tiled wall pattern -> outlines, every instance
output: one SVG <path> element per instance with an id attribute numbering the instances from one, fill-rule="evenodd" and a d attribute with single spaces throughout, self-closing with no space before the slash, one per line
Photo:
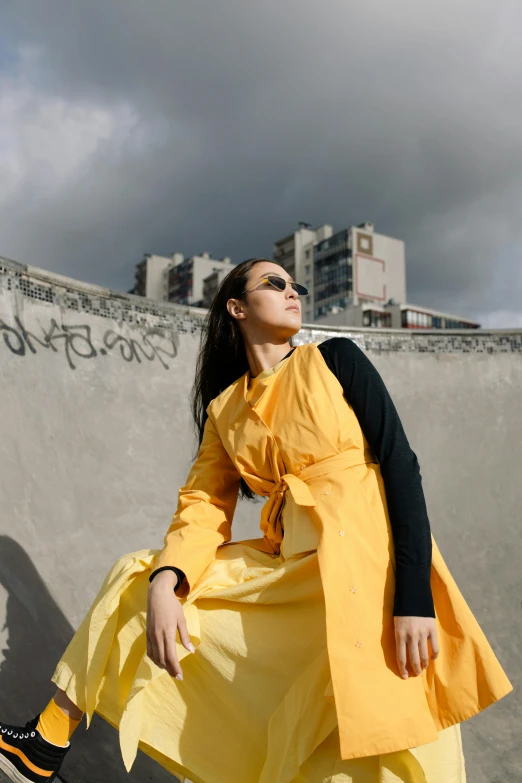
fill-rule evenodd
<path id="1" fill-rule="evenodd" d="M 180 333 L 197 334 L 201 329 L 206 312 L 202 309 L 158 302 L 84 283 L 0 257 L 0 291 L 4 288 L 26 298 L 53 305 L 78 313 L 87 313 L 109 319 L 130 324 L 162 327 Z M 382 329 L 339 327 L 321 327 L 317 325 L 305 325 L 292 341 L 294 345 L 311 342 L 319 342 L 334 336 L 351 337 L 364 351 L 379 352 L 484 353 L 522 353 L 522 329 L 472 330 L 430 330 Z"/>

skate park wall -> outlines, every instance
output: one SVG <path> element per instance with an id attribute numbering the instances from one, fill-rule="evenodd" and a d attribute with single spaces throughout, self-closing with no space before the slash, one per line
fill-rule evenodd
<path id="1" fill-rule="evenodd" d="M 49 680 L 59 657 L 98 591 L 109 568 L 120 555 L 141 549 L 160 548 L 197 447 L 188 404 L 205 310 L 162 303 L 109 290 L 0 258 L 0 689 L 1 721 L 24 723 L 41 709 L 53 692 Z M 376 365 L 392 395 L 412 447 L 418 456 L 433 535 L 456 581 L 514 685 L 515 692 L 462 725 L 468 780 L 474 783 L 506 783 L 522 779 L 520 674 L 522 553 L 520 466 L 522 462 L 522 330 L 401 330 L 324 327 L 305 324 L 292 343 L 317 342 L 339 334 L 355 341 Z M 172 781 L 172 777 L 140 753 L 130 776 L 124 772 L 114 731 L 99 719 L 78 737 L 63 769 L 63 780 L 90 783 L 101 781 Z M 258 536 L 262 497 L 253 502 L 239 501 L 233 525 L 233 541 Z"/>

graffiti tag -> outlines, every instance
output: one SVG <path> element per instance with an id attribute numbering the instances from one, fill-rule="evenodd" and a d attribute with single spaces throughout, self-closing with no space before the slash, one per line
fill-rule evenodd
<path id="1" fill-rule="evenodd" d="M 116 352 L 127 362 L 136 362 L 141 363 L 143 359 L 150 361 L 158 360 L 165 369 L 169 369 L 168 360 L 177 357 L 177 346 L 174 338 L 174 334 L 163 328 L 157 327 L 146 327 L 139 331 L 139 339 L 126 337 L 111 329 L 106 330 L 101 340 L 102 345 L 97 348 L 94 343 L 90 325 L 85 324 L 73 325 L 59 325 L 53 317 L 47 330 L 42 327 L 42 335 L 38 336 L 28 331 L 18 316 L 14 316 L 15 326 L 10 326 L 0 318 L 0 329 L 5 345 L 12 353 L 24 358 L 29 353 L 36 354 L 39 349 L 50 350 L 56 353 L 62 346 L 70 369 L 75 370 L 77 360 L 93 359 L 100 355 L 104 356 Z"/>

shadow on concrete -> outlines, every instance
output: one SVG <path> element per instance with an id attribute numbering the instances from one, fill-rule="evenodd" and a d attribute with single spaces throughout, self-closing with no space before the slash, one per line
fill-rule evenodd
<path id="1" fill-rule="evenodd" d="M 4 722 L 23 725 L 44 707 L 55 691 L 55 685 L 50 680 L 56 665 L 73 634 L 73 629 L 56 603 L 25 550 L 10 537 L 0 535 L 0 585 L 7 592 L 6 625 L 8 633 L 7 648 L 2 651 L 4 659 L 0 664 L 0 719 Z M 130 774 L 126 772 L 120 754 L 117 732 L 97 715 L 86 732 L 83 722 L 73 736 L 72 748 L 60 773 L 66 783 L 145 783 L 150 780 L 156 783 L 173 783 L 176 779 L 156 763 L 140 752 Z"/>

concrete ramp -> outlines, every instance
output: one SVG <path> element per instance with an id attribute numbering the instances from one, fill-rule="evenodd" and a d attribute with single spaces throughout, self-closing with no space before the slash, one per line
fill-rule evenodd
<path id="1" fill-rule="evenodd" d="M 121 554 L 146 547 L 160 547 L 196 450 L 188 403 L 204 312 L 120 294 L 0 259 L 0 717 L 7 722 L 25 722 L 43 707 L 53 691 L 48 677 L 95 595 L 108 569 Z M 303 329 L 294 342 L 319 341 L 339 333 L 355 339 L 379 369 L 395 401 L 411 444 L 419 458 L 433 533 L 450 569 L 515 687 L 515 692 L 462 726 L 469 783 L 509 783 L 522 780 L 520 670 L 522 596 L 521 583 L 522 541 L 520 469 L 522 462 L 522 332 L 420 332 L 309 328 Z M 171 781 L 172 777 L 141 754 L 128 777 L 120 758 L 116 732 L 99 719 L 88 732 L 79 731 L 62 773 L 68 783 Z M 239 502 L 234 525 L 234 540 L 259 535 L 260 502 Z"/>

